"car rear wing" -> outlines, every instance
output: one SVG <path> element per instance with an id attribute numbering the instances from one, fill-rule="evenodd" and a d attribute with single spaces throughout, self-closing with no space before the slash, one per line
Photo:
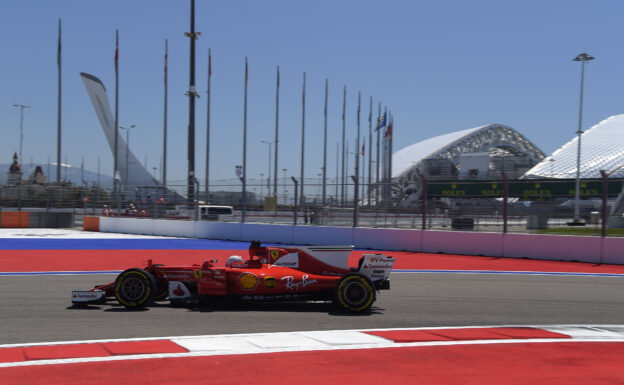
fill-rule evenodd
<path id="1" fill-rule="evenodd" d="M 364 254 L 360 260 L 358 266 L 358 272 L 368 277 L 373 282 L 389 280 L 388 279 L 396 260 L 395 258 L 382 254 Z"/>

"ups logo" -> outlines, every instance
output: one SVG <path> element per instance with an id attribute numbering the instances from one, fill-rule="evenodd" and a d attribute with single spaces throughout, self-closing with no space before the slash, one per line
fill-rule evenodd
<path id="1" fill-rule="evenodd" d="M 264 277 L 264 284 L 267 289 L 270 289 L 275 288 L 276 284 L 276 278 L 274 277 Z"/>

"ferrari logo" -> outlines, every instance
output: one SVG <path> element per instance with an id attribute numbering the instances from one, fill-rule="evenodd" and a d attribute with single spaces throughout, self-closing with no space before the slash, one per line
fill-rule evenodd
<path id="1" fill-rule="evenodd" d="M 270 254 L 273 261 L 274 261 L 279 257 L 279 253 L 278 250 L 271 250 Z"/>
<path id="2" fill-rule="evenodd" d="M 199 279 L 202 275 L 202 271 L 200 270 L 194 270 L 194 272 L 193 272 L 196 279 Z"/>
<path id="3" fill-rule="evenodd" d="M 275 277 L 267 276 L 268 277 L 264 277 L 264 284 L 267 289 L 270 289 L 275 288 L 276 284 L 276 279 Z"/>

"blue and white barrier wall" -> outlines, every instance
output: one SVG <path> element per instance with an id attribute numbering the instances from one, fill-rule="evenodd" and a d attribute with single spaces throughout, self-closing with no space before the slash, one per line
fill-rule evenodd
<path id="1" fill-rule="evenodd" d="M 595 263 L 624 264 L 624 238 L 553 235 L 487 233 L 477 232 L 445 231 L 351 227 L 258 224 L 139 219 L 129 218 L 99 217 L 99 223 L 87 220 L 94 231 L 123 233 L 245 241 L 257 240 L 273 243 L 323 245 L 353 245 L 357 248 L 370 249 L 488 256 L 572 261 Z"/>

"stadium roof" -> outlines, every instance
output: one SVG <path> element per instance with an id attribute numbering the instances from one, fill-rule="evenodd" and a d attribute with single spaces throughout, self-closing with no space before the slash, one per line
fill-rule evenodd
<path id="1" fill-rule="evenodd" d="M 515 152 L 525 154 L 536 163 L 543 159 L 544 155 L 537 147 L 511 127 L 499 124 L 491 124 L 441 135 L 418 142 L 393 153 L 392 165 L 393 171 L 392 175 L 393 179 L 404 177 L 416 168 L 418 164 L 425 159 L 444 158 L 456 160 L 462 154 L 486 151 L 496 147 L 509 149 Z"/>
<path id="2" fill-rule="evenodd" d="M 601 178 L 600 169 L 613 174 L 609 177 L 618 178 L 624 177 L 624 114 L 619 114 L 608 118 L 593 126 L 581 135 L 581 178 Z M 578 135 L 525 173 L 524 178 L 576 178 L 577 164 Z"/>

